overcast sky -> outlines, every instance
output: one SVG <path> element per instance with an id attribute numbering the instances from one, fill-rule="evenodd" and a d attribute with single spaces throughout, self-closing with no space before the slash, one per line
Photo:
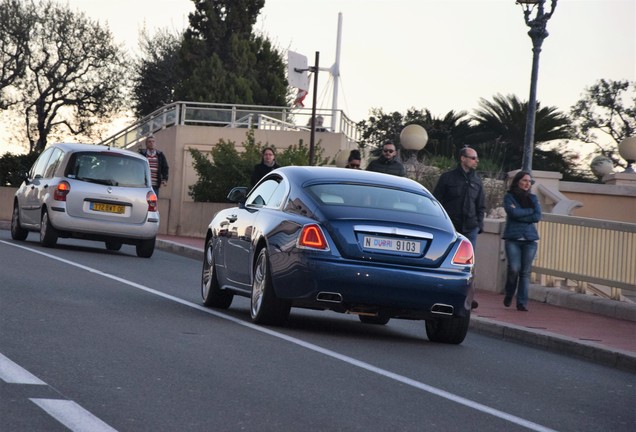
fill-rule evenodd
<path id="1" fill-rule="evenodd" d="M 442 115 L 451 110 L 475 110 L 481 97 L 490 99 L 497 94 L 515 94 L 523 100 L 528 100 L 532 56 L 531 45 L 521 8 L 514 0 L 267 0 L 255 28 L 267 36 L 282 50 L 288 49 L 306 55 L 312 65 L 316 51 L 320 52 L 320 66 L 330 67 L 335 60 L 338 13 L 342 11 L 341 77 L 338 107 L 356 122 L 368 117 L 370 108 L 404 112 L 409 108 L 428 109 L 435 115 Z M 548 23 L 549 37 L 544 41 L 539 70 L 538 98 L 543 105 L 553 105 L 566 112 L 578 100 L 585 89 L 599 79 L 636 79 L 636 0 L 559 0 L 555 13 Z M 188 25 L 187 15 L 194 9 L 191 0 L 68 0 L 69 7 L 84 11 L 90 17 L 108 24 L 116 39 L 133 52 L 137 49 L 139 30 L 144 26 L 151 30 L 161 27 L 181 30 Z M 319 78 L 318 107 L 331 108 L 331 88 L 328 73 L 321 71 Z M 304 102 L 311 107 L 310 95 Z"/>
<path id="2" fill-rule="evenodd" d="M 515 94 L 524 100 L 528 98 L 532 56 L 531 43 L 520 7 L 512 0 L 267 0 L 255 28 L 266 35 L 282 50 L 290 49 L 305 55 L 313 65 L 316 50 L 320 53 L 320 66 L 329 67 L 334 63 L 337 37 L 338 12 L 342 12 L 341 72 L 339 107 L 356 121 L 367 117 L 370 108 L 378 107 L 388 111 L 405 111 L 410 107 L 427 108 L 439 116 L 451 110 L 471 110 L 477 107 L 479 98 L 491 98 L 496 94 Z M 566 110 L 577 101 L 584 89 L 599 79 L 636 79 L 636 2 L 632 0 L 559 0 L 554 15 L 548 23 L 549 36 L 544 42 L 539 69 L 538 98 L 542 103 Z M 84 11 L 90 16 L 107 22 L 116 38 L 132 50 L 136 50 L 139 30 L 144 24 L 151 30 L 157 27 L 181 29 L 188 25 L 187 14 L 194 9 L 191 0 L 69 0 L 69 5 Z M 329 82 L 329 75 L 325 72 L 319 74 L 318 106 L 324 108 L 331 108 L 331 88 L 324 88 Z"/>

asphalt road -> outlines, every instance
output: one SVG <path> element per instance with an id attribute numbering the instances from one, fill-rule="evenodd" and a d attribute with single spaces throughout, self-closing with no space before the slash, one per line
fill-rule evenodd
<path id="1" fill-rule="evenodd" d="M 292 310 L 289 325 L 283 328 L 254 326 L 249 320 L 248 299 L 236 298 L 229 311 L 215 311 L 201 306 L 199 287 L 201 262 L 157 250 L 151 259 L 136 258 L 134 248 L 125 245 L 120 252 L 107 252 L 102 244 L 61 239 L 58 249 L 41 249 L 33 233 L 25 243 L 10 240 L 8 231 L 0 231 L 0 430 L 5 431 L 345 431 L 489 431 L 554 430 L 567 431 L 636 431 L 636 375 L 471 332 L 460 347 L 428 343 L 422 322 L 392 320 L 387 326 L 363 325 L 355 317 L 326 312 Z"/>

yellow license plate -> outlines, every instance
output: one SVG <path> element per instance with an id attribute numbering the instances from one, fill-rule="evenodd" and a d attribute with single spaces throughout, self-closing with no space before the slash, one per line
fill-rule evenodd
<path id="1" fill-rule="evenodd" d="M 124 214 L 125 212 L 125 206 L 121 205 L 108 204 L 104 203 L 91 203 L 91 209 L 95 211 L 106 212 L 111 213 Z"/>

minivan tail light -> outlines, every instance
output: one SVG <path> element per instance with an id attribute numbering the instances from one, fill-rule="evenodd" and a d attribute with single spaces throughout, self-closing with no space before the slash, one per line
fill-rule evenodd
<path id="1" fill-rule="evenodd" d="M 474 251 L 471 243 L 467 240 L 462 240 L 462 241 L 454 256 L 453 255 L 452 263 L 456 265 L 470 265 L 474 264 Z"/>
<path id="2" fill-rule="evenodd" d="M 61 181 L 56 187 L 53 194 L 53 199 L 56 201 L 66 201 L 66 197 L 70 191 L 70 184 L 66 181 Z"/>
<path id="3" fill-rule="evenodd" d="M 148 205 L 148 211 L 150 212 L 154 212 L 158 211 L 157 200 L 157 196 L 153 191 L 149 191 L 146 197 Z"/>
<path id="4" fill-rule="evenodd" d="M 311 224 L 303 227 L 300 233 L 297 244 L 299 248 L 306 248 L 322 250 L 329 250 L 329 247 L 321 228 L 315 224 Z"/>

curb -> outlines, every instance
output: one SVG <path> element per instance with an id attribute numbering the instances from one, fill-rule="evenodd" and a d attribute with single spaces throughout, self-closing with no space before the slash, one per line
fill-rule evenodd
<path id="1" fill-rule="evenodd" d="M 166 240 L 160 239 L 156 239 L 156 247 L 165 251 L 183 256 L 189 258 L 201 261 L 203 261 L 204 251 L 198 248 Z"/>
<path id="2" fill-rule="evenodd" d="M 597 297 L 589 295 L 583 295 L 575 292 L 553 287 L 546 287 L 538 285 L 530 285 L 529 290 L 529 298 L 536 301 L 556 306 L 578 311 L 585 312 L 608 317 L 636 322 L 636 303 L 630 303 Z"/>
<path id="3" fill-rule="evenodd" d="M 578 339 L 560 335 L 538 329 L 532 329 L 508 323 L 504 323 L 481 317 L 471 317 L 470 324 L 470 329 L 478 333 L 497 337 L 504 340 L 508 340 L 538 347 L 551 352 L 573 356 L 602 365 L 632 372 L 636 372 L 636 353 L 599 345 L 592 342 L 582 341 Z"/>

